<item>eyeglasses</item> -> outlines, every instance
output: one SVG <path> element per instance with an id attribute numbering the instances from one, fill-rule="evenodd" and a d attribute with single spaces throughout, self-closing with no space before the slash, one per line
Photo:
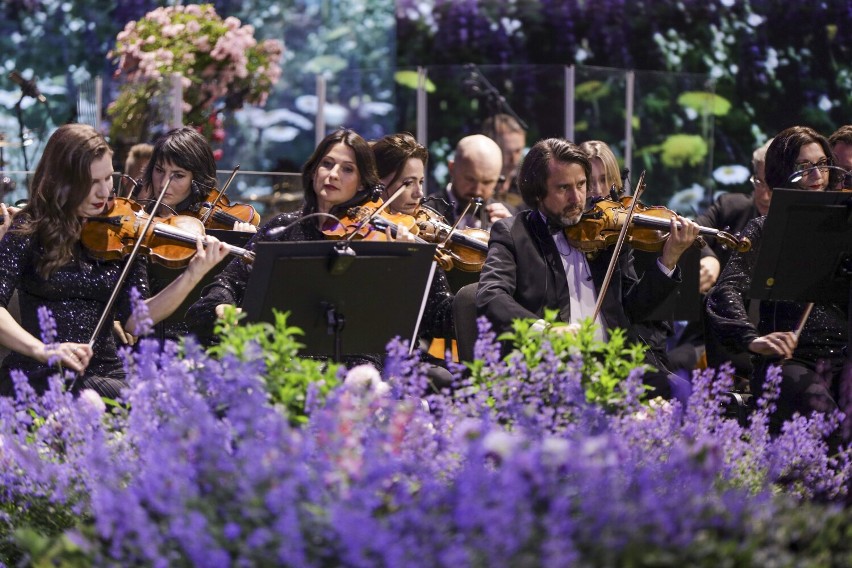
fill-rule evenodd
<path id="1" fill-rule="evenodd" d="M 830 165 L 830 161 L 826 158 L 822 158 L 816 163 L 811 162 L 806 160 L 806 161 L 797 163 L 793 166 L 796 172 L 801 172 L 809 169 L 818 168 L 820 172 L 827 172 Z"/>
<path id="2" fill-rule="evenodd" d="M 750 176 L 749 180 L 755 188 L 758 188 L 767 185 L 765 181 L 753 175 L 751 176 Z"/>

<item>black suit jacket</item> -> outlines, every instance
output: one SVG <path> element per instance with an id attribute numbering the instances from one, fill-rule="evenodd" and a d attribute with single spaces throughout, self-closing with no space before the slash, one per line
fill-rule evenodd
<path id="1" fill-rule="evenodd" d="M 454 225 L 457 219 L 457 214 L 455 207 L 454 199 L 449 193 L 448 186 L 429 196 L 434 199 L 427 200 L 426 206 L 438 212 L 446 220 L 449 225 Z M 492 197 L 487 200 L 477 213 L 480 220 L 482 229 L 490 230 L 492 225 L 486 210 L 486 206 L 495 203 L 502 203 Z M 509 204 L 503 203 L 512 215 L 517 214 L 517 208 Z"/>
<path id="2" fill-rule="evenodd" d="M 537 211 L 525 211 L 513 217 L 497 221 L 492 227 L 487 257 L 480 278 L 476 299 L 478 314 L 487 316 L 498 333 L 509 330 L 515 318 L 542 318 L 545 309 L 558 309 L 560 321 L 570 322 L 570 291 L 559 253 L 546 225 Z M 653 309 L 672 294 L 676 294 L 680 278 L 679 268 L 672 279 L 659 270 L 649 270 L 639 280 L 634 269 L 632 252 L 626 247 L 619 256 L 613 276 L 602 305 L 601 314 L 606 329 L 620 327 L 626 329 L 631 340 L 637 340 L 634 334 L 630 333 L 631 321 L 641 321 L 649 317 Z M 588 262 L 596 288 L 600 291 L 612 254 L 611 248 Z"/>
<path id="3" fill-rule="evenodd" d="M 703 226 L 718 229 L 733 234 L 739 234 L 750 220 L 760 215 L 754 203 L 752 196 L 740 193 L 727 193 L 722 195 L 701 214 L 696 219 L 696 223 Z M 731 254 L 731 251 L 723 247 L 721 242 L 712 237 L 705 237 L 708 244 L 702 251 L 702 256 L 716 256 L 723 269 Z"/>

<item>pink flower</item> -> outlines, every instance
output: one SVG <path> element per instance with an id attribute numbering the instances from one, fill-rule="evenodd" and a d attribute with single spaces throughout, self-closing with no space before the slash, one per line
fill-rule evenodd
<path id="1" fill-rule="evenodd" d="M 217 161 L 221 160 L 224 154 L 224 152 L 220 147 L 219 149 L 215 149 L 213 152 L 214 159 Z"/>

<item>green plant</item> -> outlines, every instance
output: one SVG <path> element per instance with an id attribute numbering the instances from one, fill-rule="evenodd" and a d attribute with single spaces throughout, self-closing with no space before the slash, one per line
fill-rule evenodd
<path id="1" fill-rule="evenodd" d="M 298 352 L 304 345 L 297 341 L 295 337 L 303 334 L 302 330 L 287 323 L 288 313 L 274 312 L 275 323 L 262 322 L 239 324 L 244 315 L 229 305 L 216 325 L 215 331 L 219 338 L 219 343 L 208 348 L 208 355 L 219 358 L 231 355 L 242 361 L 253 360 L 259 356 L 263 357 L 266 369 L 265 379 L 266 387 L 272 402 L 284 408 L 291 423 L 297 425 L 306 423 L 308 419 L 306 408 L 309 388 L 313 385 L 315 395 L 322 401 L 341 382 L 338 376 L 339 365 L 324 360 L 299 357 Z"/>

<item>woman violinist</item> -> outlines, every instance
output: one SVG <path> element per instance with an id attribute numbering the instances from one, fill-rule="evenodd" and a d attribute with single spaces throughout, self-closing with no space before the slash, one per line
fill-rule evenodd
<path id="1" fill-rule="evenodd" d="M 771 432 L 780 432 L 782 424 L 797 412 L 806 416 L 814 411 L 827 412 L 836 409 L 841 371 L 848 343 L 847 316 L 848 306 L 815 303 L 798 337 L 794 331 L 799 325 L 806 308 L 802 303 L 761 301 L 759 326 L 751 324 L 745 304 L 761 242 L 761 237 L 766 215 L 749 221 L 743 232 L 753 245 L 746 253 L 732 253 L 716 284 L 708 293 L 706 307 L 709 329 L 723 344 L 736 352 L 749 352 L 755 365 L 751 381 L 752 394 L 761 394 L 768 364 L 780 364 L 782 372 L 780 396 L 770 420 Z M 767 149 L 765 161 L 765 181 L 770 188 L 792 187 L 808 191 L 825 191 L 834 185 L 840 176 L 838 168 L 834 168 L 830 146 L 825 138 L 809 127 L 795 126 L 784 130 L 775 137 Z M 830 439 L 833 445 L 839 443 L 838 435 Z M 796 177 L 801 177 L 798 182 L 791 181 Z"/>
<path id="2" fill-rule="evenodd" d="M 245 247 L 250 250 L 260 241 L 316 241 L 328 238 L 323 231 L 329 221 L 327 214 L 340 218 L 345 217 L 349 209 L 376 200 L 381 185 L 377 174 L 373 154 L 367 142 L 353 130 L 339 129 L 322 140 L 302 168 L 302 182 L 304 190 L 304 202 L 301 212 L 280 214 L 263 225 Z M 229 264 L 202 293 L 201 298 L 187 311 L 187 322 L 191 331 L 203 342 L 212 342 L 214 325 L 226 305 L 241 305 L 251 267 L 238 259 Z"/>
<path id="3" fill-rule="evenodd" d="M 215 158 L 209 143 L 199 132 L 189 127 L 181 127 L 169 131 L 155 141 L 150 159 L 144 171 L 139 193 L 134 199 L 150 209 L 164 186 L 171 179 L 159 209 L 155 214 L 160 218 L 168 218 L 174 215 L 188 215 L 197 218 L 201 213 L 201 207 L 209 198 L 217 184 Z M 166 287 L 176 277 L 177 271 L 150 264 L 148 276 L 151 292 L 155 294 Z M 167 339 L 177 340 L 188 333 L 186 325 L 181 321 L 169 320 L 158 325 L 154 333 L 161 341 Z M 234 220 L 229 228 L 236 231 L 255 232 L 257 227 L 248 222 Z M 134 339 L 115 326 L 123 341 L 132 343 Z"/>
<path id="4" fill-rule="evenodd" d="M 384 188 L 383 199 L 387 200 L 397 192 L 402 190 L 389 206 L 392 211 L 416 217 L 421 207 L 428 151 L 410 133 L 398 133 L 384 136 L 371 144 L 376 161 L 377 171 Z M 452 308 L 453 296 L 444 270 L 438 267 L 433 279 L 421 328 L 421 337 L 431 339 L 442 338 L 448 341 L 455 338 Z M 439 387 L 448 386 L 452 376 L 430 372 L 430 377 Z"/>
<path id="5" fill-rule="evenodd" d="M 216 164 L 212 149 L 207 141 L 199 132 L 189 127 L 181 127 L 170 131 L 157 140 L 142 179 L 142 189 L 135 200 L 144 204 L 148 201 L 153 202 L 168 179 L 173 178 L 162 203 L 166 206 L 156 213 L 159 217 L 167 217 L 173 214 L 187 214 L 201 217 L 205 212 L 204 203 L 212 201 L 211 195 L 217 189 Z M 257 219 L 256 215 L 249 205 L 239 205 L 250 210 L 245 219 L 239 218 L 218 209 L 213 213 L 219 215 L 227 215 L 226 228 L 238 231 L 256 232 L 256 227 L 248 218 Z"/>
<path id="6" fill-rule="evenodd" d="M 57 372 L 53 362 L 83 375 L 73 382 L 75 390 L 88 388 L 110 398 L 116 397 L 125 385 L 125 374 L 118 356 L 115 339 L 109 326 L 103 329 L 90 346 L 89 342 L 122 270 L 125 261 L 99 261 L 81 246 L 81 230 L 87 218 L 102 215 L 113 192 L 112 152 L 101 134 L 88 125 L 68 124 L 58 128 L 50 138 L 32 180 L 30 201 L 14 218 L 11 228 L 0 243 L 0 315 L 0 343 L 12 351 L 3 361 L 0 371 L 0 393 L 7 395 L 14 393 L 11 371 L 22 370 L 37 393 L 46 391 L 49 377 Z M 156 322 L 170 315 L 207 271 L 226 256 L 226 249 L 215 239 L 207 237 L 207 249 L 198 241 L 196 254 L 183 274 L 159 294 L 146 300 L 151 319 Z M 145 259 L 138 258 L 121 290 L 113 315 L 131 329 L 136 327 L 131 317 L 130 290 L 135 287 L 144 298 L 149 295 Z M 42 340 L 38 311 L 41 306 L 50 309 L 55 319 L 55 341 L 47 346 Z M 21 323 L 16 322 L 5 307 L 16 288 L 19 294 Z"/>

